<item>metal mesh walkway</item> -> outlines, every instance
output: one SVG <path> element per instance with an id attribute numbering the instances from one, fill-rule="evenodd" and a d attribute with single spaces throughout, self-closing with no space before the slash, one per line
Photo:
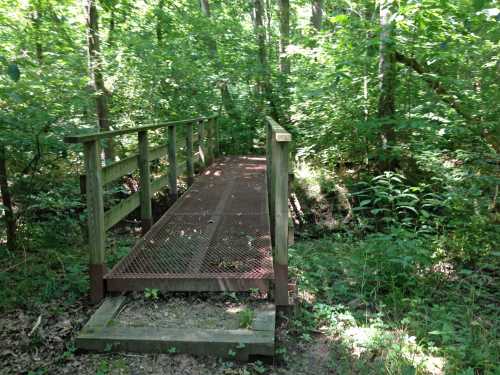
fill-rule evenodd
<path id="1" fill-rule="evenodd" d="M 142 290 L 147 287 L 175 291 L 211 291 L 228 290 L 235 291 L 256 288 L 267 290 L 270 282 L 274 277 L 272 261 L 270 232 L 265 177 L 266 162 L 264 157 L 230 157 L 220 159 L 200 175 L 189 189 L 160 219 L 132 250 L 130 254 L 120 261 L 105 277 L 108 291 Z"/>

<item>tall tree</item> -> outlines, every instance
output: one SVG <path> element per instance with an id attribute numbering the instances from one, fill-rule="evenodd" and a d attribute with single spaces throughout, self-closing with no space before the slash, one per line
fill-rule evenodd
<path id="1" fill-rule="evenodd" d="M 254 6 L 254 27 L 256 34 L 258 50 L 259 74 L 258 82 L 259 90 L 263 98 L 271 104 L 271 92 L 270 75 L 267 56 L 266 39 L 266 29 L 263 22 L 264 9 L 262 0 L 254 0 L 253 4 Z"/>
<path id="2" fill-rule="evenodd" d="M 290 36 L 290 26 L 289 22 L 290 16 L 290 7 L 289 0 L 279 0 L 280 18 L 280 71 L 287 76 L 290 72 L 290 63 L 289 59 L 287 55 L 287 48 L 289 44 Z"/>
<path id="3" fill-rule="evenodd" d="M 379 82 L 380 90 L 378 106 L 378 117 L 383 121 L 381 134 L 383 163 L 382 164 L 384 169 L 392 169 L 394 166 L 394 161 L 392 160 L 390 147 L 394 145 L 395 141 L 394 120 L 395 110 L 396 68 L 396 59 L 394 37 L 394 23 L 393 19 L 394 9 L 394 0 L 381 0 L 379 9 L 380 29 L 379 66 Z"/>
<path id="4" fill-rule="evenodd" d="M 4 144 L 0 144 L 0 192 L 5 212 L 4 218 L 6 223 L 7 244 L 7 248 L 12 251 L 16 249 L 16 219 L 14 214 L 12 200 L 8 180 L 7 160 L 6 153 L 6 148 Z"/>
<path id="5" fill-rule="evenodd" d="M 313 0 L 311 6 L 312 6 L 312 10 L 311 23 L 314 28 L 319 31 L 321 29 L 323 14 L 323 0 Z"/>
<path id="6" fill-rule="evenodd" d="M 87 36 L 88 50 L 88 58 L 89 72 L 95 97 L 96 107 L 96 111 L 99 129 L 103 131 L 110 130 L 108 105 L 107 100 L 107 91 L 104 84 L 103 72 L 103 61 L 100 49 L 100 44 L 98 20 L 98 13 L 95 0 L 87 0 L 85 5 L 86 11 Z M 109 138 L 104 149 L 104 155 L 107 162 L 114 160 L 114 144 L 112 138 Z"/>

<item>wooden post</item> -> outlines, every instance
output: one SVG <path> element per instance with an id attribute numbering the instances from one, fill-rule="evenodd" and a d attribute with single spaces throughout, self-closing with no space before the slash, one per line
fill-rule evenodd
<path id="1" fill-rule="evenodd" d="M 186 125 L 186 167 L 187 181 L 188 185 L 192 184 L 194 180 L 194 175 L 193 152 L 193 127 L 192 123 Z"/>
<path id="2" fill-rule="evenodd" d="M 272 201 L 274 201 L 274 259 L 275 281 L 275 301 L 276 305 L 289 305 L 288 296 L 288 142 L 280 142 L 273 140 L 272 161 Z"/>
<path id="3" fill-rule="evenodd" d="M 101 152 L 101 148 L 98 140 L 95 140 L 84 143 L 85 164 L 86 172 L 86 190 L 88 221 L 89 249 L 90 298 L 91 303 L 97 303 L 104 297 L 105 289 L 104 281 L 103 277 L 106 272 L 105 259 L 105 239 L 104 216 L 104 208 L 101 167 L 102 169 Z"/>
<path id="4" fill-rule="evenodd" d="M 204 120 L 203 120 L 199 122 L 198 131 L 198 137 L 199 151 L 202 167 L 203 168 L 207 167 L 206 159 L 206 155 L 205 134 L 205 129 Z"/>
<path id="5" fill-rule="evenodd" d="M 214 157 L 214 144 L 215 146 L 214 137 L 214 119 L 210 119 L 207 123 L 208 127 L 206 132 L 207 138 L 206 146 L 207 152 L 207 165 L 211 165 L 213 163 Z"/>
<path id="6" fill-rule="evenodd" d="M 175 125 L 170 125 L 168 128 L 168 153 L 169 169 L 168 173 L 169 181 L 169 194 L 171 201 L 175 201 L 177 198 L 177 171 L 176 148 L 176 129 Z"/>
<path id="7" fill-rule="evenodd" d="M 152 199 L 151 186 L 150 168 L 149 159 L 149 148 L 148 135 L 147 131 L 142 131 L 138 133 L 139 145 L 139 161 L 140 183 L 140 207 L 142 231 L 144 235 L 149 230 L 152 225 L 152 212 L 151 197 Z"/>
<path id="8" fill-rule="evenodd" d="M 266 153 L 267 156 L 266 161 L 266 175 L 267 179 L 268 199 L 269 212 L 270 218 L 271 240 L 274 246 L 274 197 L 273 190 L 272 167 L 272 159 L 273 161 L 272 152 L 273 148 L 272 129 L 270 124 L 267 124 L 267 128 Z"/>
<path id="9" fill-rule="evenodd" d="M 214 128 L 214 143 L 215 141 L 214 147 L 214 151 L 215 157 L 219 157 L 220 155 L 220 146 L 219 131 L 219 127 L 218 123 L 219 121 L 219 117 L 216 117 L 214 120 L 213 124 Z"/>

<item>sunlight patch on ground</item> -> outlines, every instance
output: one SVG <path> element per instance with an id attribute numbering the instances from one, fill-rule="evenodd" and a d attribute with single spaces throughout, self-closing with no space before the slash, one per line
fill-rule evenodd
<path id="1" fill-rule="evenodd" d="M 425 352 L 423 348 L 417 343 L 415 337 L 407 335 L 404 331 L 392 330 L 388 328 L 380 327 L 380 323 L 369 326 L 353 326 L 336 332 L 340 335 L 343 342 L 348 344 L 350 348 L 352 356 L 358 359 L 367 361 L 370 358 L 378 357 L 383 360 L 387 369 L 397 370 L 398 369 L 411 368 L 415 369 L 417 374 L 426 374 L 439 375 L 444 373 L 445 360 L 441 357 L 437 357 Z"/>

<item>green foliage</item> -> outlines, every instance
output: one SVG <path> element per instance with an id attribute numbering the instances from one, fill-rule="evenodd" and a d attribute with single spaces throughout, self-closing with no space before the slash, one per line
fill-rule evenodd
<path id="1" fill-rule="evenodd" d="M 154 301 L 158 301 L 159 299 L 159 289 L 153 288 L 145 288 L 144 293 L 144 297 L 149 300 Z"/>
<path id="2" fill-rule="evenodd" d="M 239 320 L 239 324 L 240 328 L 250 328 L 252 324 L 255 314 L 254 310 L 248 307 L 246 307 L 238 313 Z"/>
<path id="3" fill-rule="evenodd" d="M 311 306 L 305 306 L 294 325 L 296 331 L 302 334 L 326 326 L 343 336 L 347 352 L 358 345 L 368 349 L 359 362 L 365 372 L 378 373 L 373 367 L 373 355 L 377 358 L 376 363 L 398 374 L 410 365 L 424 374 L 422 359 L 444 357 L 444 367 L 451 372 L 464 371 L 468 368 L 493 374 L 497 360 L 499 331 L 495 322 L 500 315 L 500 311 L 494 302 L 500 295 L 500 291 L 494 284 L 494 276 L 489 272 L 484 258 L 483 267 L 475 271 L 465 268 L 453 268 L 452 264 L 443 259 L 439 241 L 433 236 L 423 236 L 402 228 L 391 228 L 388 234 L 373 233 L 360 242 L 347 235 L 296 244 L 290 251 L 292 271 L 299 276 L 299 284 L 303 292 L 315 295 L 317 299 Z M 498 258 L 492 262 L 488 267 L 498 267 Z"/>

